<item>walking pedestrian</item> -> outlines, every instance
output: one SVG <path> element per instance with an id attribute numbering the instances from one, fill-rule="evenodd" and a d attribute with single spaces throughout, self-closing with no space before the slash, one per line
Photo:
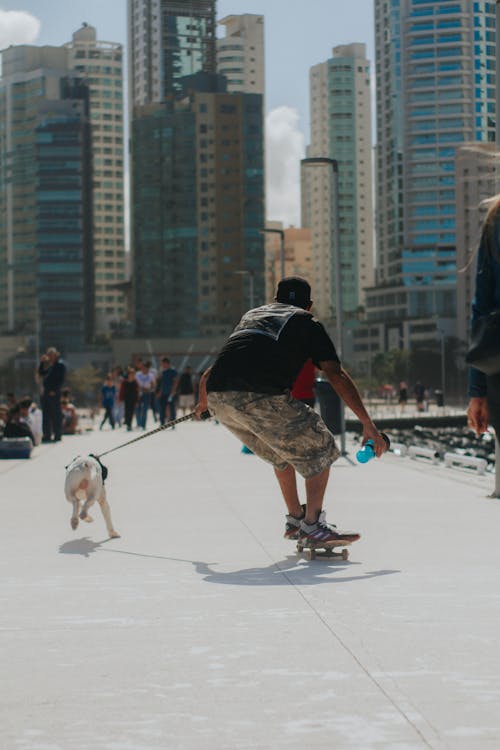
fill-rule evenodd
<path id="1" fill-rule="evenodd" d="M 418 380 L 414 388 L 414 393 L 416 401 L 417 411 L 421 412 L 425 411 L 426 404 L 425 403 L 425 394 L 426 390 L 423 384 Z"/>
<path id="2" fill-rule="evenodd" d="M 401 412 L 403 412 L 407 404 L 408 400 L 408 384 L 404 381 L 399 382 L 399 394 L 398 401 L 401 408 Z"/>
<path id="3" fill-rule="evenodd" d="M 160 424 L 165 424 L 166 419 L 174 420 L 176 416 L 175 400 L 179 381 L 177 370 L 171 366 L 170 359 L 164 355 L 161 360 L 161 370 L 158 378 L 157 387 L 157 394 L 159 402 L 160 415 Z"/>
<path id="4" fill-rule="evenodd" d="M 196 413 L 200 416 L 207 409 L 257 455 L 272 464 L 287 508 L 285 538 L 326 542 L 359 540 L 360 533 L 341 531 L 327 523 L 323 503 L 331 465 L 340 455 L 333 436 L 313 409 L 291 397 L 290 388 L 308 358 L 323 372 L 339 395 L 358 417 L 363 425 L 363 443 L 372 438 L 376 455 L 381 456 L 385 449 L 385 443 L 366 410 L 355 383 L 341 365 L 333 343 L 323 327 L 311 314 L 311 290 L 307 281 L 298 277 L 287 277 L 279 282 L 274 303 L 247 311 L 231 334 L 213 364 L 202 376 Z M 297 488 L 296 471 L 305 478 L 306 504 L 301 506 Z"/>
<path id="5" fill-rule="evenodd" d="M 62 428 L 61 389 L 64 383 L 66 372 L 66 366 L 60 358 L 60 354 L 55 347 L 50 347 L 41 358 L 37 374 L 42 378 L 42 392 L 41 403 L 42 409 L 43 435 L 42 442 L 47 443 L 52 441 L 56 442 L 61 440 Z"/>
<path id="6" fill-rule="evenodd" d="M 482 229 L 477 258 L 475 289 L 471 318 L 472 328 L 483 317 L 494 311 L 500 310 L 500 193 L 492 198 Z M 468 394 L 470 398 L 467 411 L 469 425 L 479 434 L 486 432 L 490 423 L 496 431 L 496 467 L 494 496 L 500 497 L 500 373 L 488 375 L 471 366 L 469 377 Z"/>
<path id="7" fill-rule="evenodd" d="M 136 372 L 134 367 L 129 366 L 127 372 L 127 377 L 122 382 L 120 387 L 119 398 L 124 408 L 124 420 L 128 431 L 132 431 L 132 420 L 139 398 L 139 388 L 136 379 Z"/>
<path id="8" fill-rule="evenodd" d="M 194 409 L 195 401 L 194 387 L 192 369 L 190 366 L 186 366 L 183 370 L 179 378 L 177 389 L 179 396 L 179 411 L 183 410 L 183 416 L 190 412 Z"/>
<path id="9" fill-rule="evenodd" d="M 116 393 L 116 388 L 113 381 L 113 373 L 108 373 L 101 389 L 101 404 L 105 412 L 99 428 L 101 431 L 106 421 L 108 420 L 113 431 L 115 427 L 114 408 Z"/>
<path id="10" fill-rule="evenodd" d="M 140 368 L 136 373 L 136 379 L 139 389 L 139 399 L 136 411 L 136 418 L 139 427 L 145 430 L 147 421 L 147 414 L 152 402 L 152 394 L 154 390 L 156 379 L 155 373 L 151 371 L 150 363 L 140 361 Z"/>
<path id="11" fill-rule="evenodd" d="M 113 413 L 115 423 L 120 427 L 124 419 L 124 408 L 123 403 L 119 400 L 118 396 L 120 392 L 121 385 L 125 377 L 122 367 L 118 365 L 113 368 L 112 373 L 116 394 Z"/>

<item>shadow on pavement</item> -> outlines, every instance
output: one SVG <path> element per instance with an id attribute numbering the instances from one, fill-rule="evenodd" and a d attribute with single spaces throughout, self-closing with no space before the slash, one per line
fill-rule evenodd
<path id="1" fill-rule="evenodd" d="M 97 550 L 104 544 L 111 540 L 110 537 L 99 542 L 94 542 L 88 537 L 82 538 L 70 541 L 63 544 L 59 547 L 59 553 L 64 554 L 76 554 L 88 557 Z"/>
<path id="2" fill-rule="evenodd" d="M 193 562 L 198 573 L 204 576 L 204 580 L 211 583 L 240 586 L 250 586 L 313 585 L 323 583 L 345 583 L 357 581 L 363 581 L 371 578 L 399 573 L 399 570 L 384 570 L 372 571 L 357 575 L 335 577 L 331 573 L 341 573 L 352 567 L 361 564 L 348 562 L 335 562 L 326 560 L 306 562 L 302 561 L 296 556 L 288 556 L 285 560 L 279 561 L 268 566 L 250 568 L 229 572 L 220 572 L 215 570 L 208 564 L 200 562 Z"/>
<path id="3" fill-rule="evenodd" d="M 111 539 L 93 542 L 88 536 L 62 544 L 59 549 L 60 554 L 77 554 L 86 557 L 97 551 L 175 562 L 181 562 L 193 565 L 197 573 L 204 577 L 205 582 L 237 586 L 267 586 L 312 585 L 323 583 L 346 583 L 399 573 L 399 570 L 381 570 L 371 571 L 358 575 L 341 575 L 337 577 L 331 574 L 343 573 L 361 563 L 355 562 L 330 560 L 327 558 L 308 562 L 296 555 L 289 555 L 283 560 L 274 562 L 267 566 L 247 568 L 229 572 L 217 571 L 214 563 L 115 549 L 102 547 Z"/>

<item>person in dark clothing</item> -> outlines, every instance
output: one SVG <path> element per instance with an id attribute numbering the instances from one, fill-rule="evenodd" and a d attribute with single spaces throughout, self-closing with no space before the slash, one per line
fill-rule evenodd
<path id="1" fill-rule="evenodd" d="M 414 393 L 416 401 L 417 411 L 425 411 L 425 388 L 423 384 L 418 380 L 414 388 Z"/>
<path id="2" fill-rule="evenodd" d="M 192 373 L 192 369 L 190 366 L 186 366 L 180 375 L 177 390 L 179 397 L 179 411 L 182 411 L 183 415 L 186 415 L 194 409 L 195 400 L 193 378 Z"/>
<path id="3" fill-rule="evenodd" d="M 139 398 L 139 387 L 136 380 L 136 372 L 134 367 L 129 367 L 127 371 L 127 378 L 122 380 L 118 397 L 119 401 L 124 404 L 124 420 L 128 431 L 132 431 L 132 420 Z"/>
<path id="4" fill-rule="evenodd" d="M 492 312 L 500 309 L 500 194 L 492 198 L 482 229 L 477 258 L 476 281 L 471 320 L 472 327 L 483 317 Z M 476 368 L 470 367 L 468 394 L 470 398 L 467 413 L 469 424 L 479 435 L 487 431 L 490 424 L 496 430 L 496 455 L 495 488 L 493 495 L 500 498 L 500 373 L 487 375 Z"/>
<path id="5" fill-rule="evenodd" d="M 7 422 L 5 426 L 3 436 L 6 438 L 29 437 L 34 447 L 35 444 L 35 438 L 32 431 L 29 426 L 29 425 L 21 421 L 21 407 L 19 403 L 10 409 L 8 415 Z"/>
<path id="6" fill-rule="evenodd" d="M 115 427 L 114 411 L 116 392 L 116 388 L 113 381 L 113 375 L 109 372 L 101 389 L 101 402 L 105 413 L 100 425 L 100 431 L 108 419 L 112 429 Z"/>
<path id="7" fill-rule="evenodd" d="M 175 401 L 179 379 L 177 371 L 172 367 L 168 357 L 162 357 L 161 362 L 161 368 L 157 383 L 157 394 L 159 398 L 160 414 L 160 421 L 163 426 L 167 418 L 167 409 L 168 411 L 168 419 L 175 420 L 176 414 Z"/>
<path id="8" fill-rule="evenodd" d="M 43 420 L 43 435 L 42 442 L 51 442 L 52 438 L 55 442 L 61 440 L 62 428 L 61 389 L 64 383 L 66 372 L 66 367 L 60 358 L 60 354 L 54 347 L 50 347 L 41 358 L 38 370 L 38 374 L 42 378 L 43 386 L 43 391 L 41 401 Z"/>
<path id="9" fill-rule="evenodd" d="M 359 533 L 340 531 L 328 523 L 322 508 L 331 465 L 340 455 L 333 437 L 319 415 L 307 405 L 291 397 L 290 389 L 308 358 L 325 374 L 332 386 L 363 424 L 363 445 L 369 439 L 373 440 L 376 455 L 380 457 L 386 448 L 385 442 L 367 412 L 354 382 L 341 365 L 333 343 L 322 325 L 311 314 L 310 285 L 300 277 L 289 277 L 279 281 L 275 302 L 247 312 L 229 337 L 212 366 L 202 375 L 196 414 L 200 417 L 207 409 L 245 445 L 256 454 L 273 465 L 288 512 L 284 536 L 289 539 L 309 540 L 331 543 L 357 541 Z M 296 471 L 305 478 L 306 506 L 301 505 L 297 490 Z"/>

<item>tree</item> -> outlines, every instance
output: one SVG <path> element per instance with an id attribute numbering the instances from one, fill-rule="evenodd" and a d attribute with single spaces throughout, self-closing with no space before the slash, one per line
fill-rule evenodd
<path id="1" fill-rule="evenodd" d="M 87 365 L 80 368 L 73 370 L 68 374 L 67 381 L 67 385 L 75 398 L 82 405 L 96 404 L 98 389 L 102 381 L 102 373 L 92 365 Z"/>
<path id="2" fill-rule="evenodd" d="M 373 376 L 379 385 L 387 383 L 396 384 L 402 380 L 406 380 L 408 376 L 410 358 L 410 354 L 407 350 L 397 349 L 393 349 L 387 352 L 379 352 L 373 357 L 371 367 Z"/>

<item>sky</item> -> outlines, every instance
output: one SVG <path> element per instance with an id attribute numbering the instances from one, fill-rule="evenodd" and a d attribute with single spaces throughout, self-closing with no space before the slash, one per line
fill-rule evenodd
<path id="1" fill-rule="evenodd" d="M 365 43 L 373 74 L 374 47 L 373 24 L 373 0 L 268 0 L 217 0 L 217 18 L 232 14 L 257 13 L 265 17 L 266 116 L 267 218 L 284 222 L 284 226 L 300 224 L 300 193 L 299 164 L 309 140 L 309 68 L 330 58 L 334 47 L 342 44 Z M 73 32 L 86 22 L 96 27 L 99 40 L 126 43 L 126 0 L 0 0 L 0 49 L 15 44 L 60 45 L 70 40 Z"/>

